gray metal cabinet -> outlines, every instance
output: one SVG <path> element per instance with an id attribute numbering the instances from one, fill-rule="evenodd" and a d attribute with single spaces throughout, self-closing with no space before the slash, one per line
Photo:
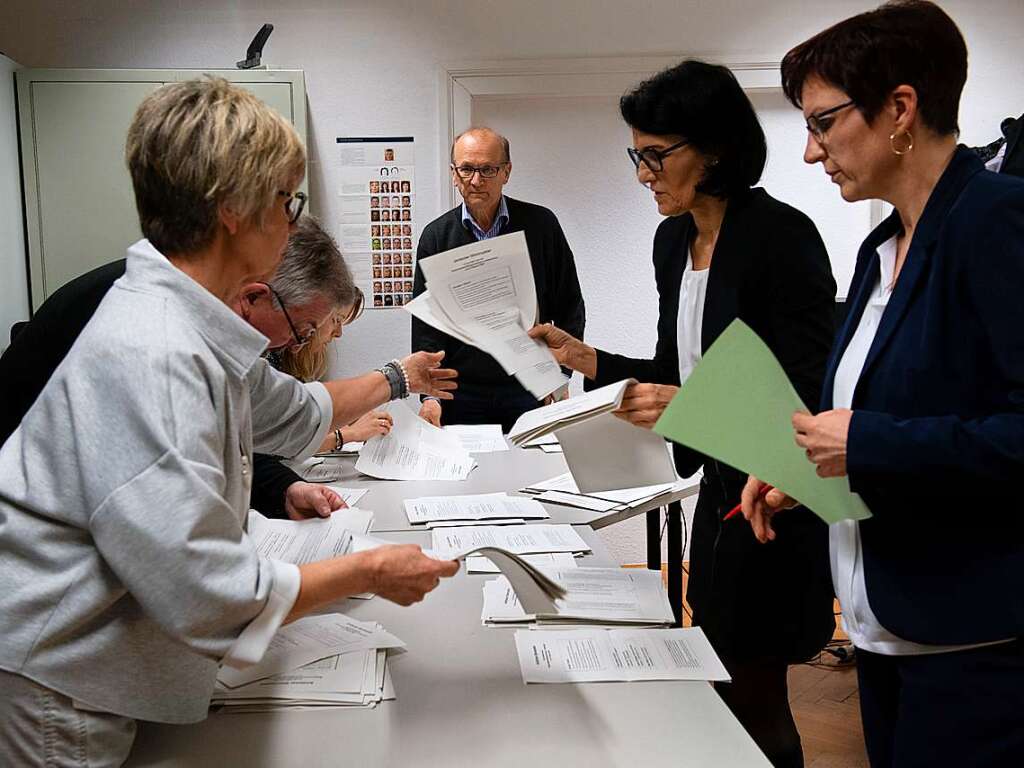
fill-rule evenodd
<path id="1" fill-rule="evenodd" d="M 123 155 L 127 129 L 135 110 L 146 94 L 163 84 L 200 76 L 201 70 L 87 70 L 23 69 L 16 72 L 31 301 L 33 311 L 60 286 L 90 269 L 123 256 L 127 246 L 141 237 L 130 181 Z M 211 74 L 222 76 L 249 89 L 292 122 L 306 141 L 306 108 L 304 79 L 302 71 L 268 70 L 210 70 Z"/>

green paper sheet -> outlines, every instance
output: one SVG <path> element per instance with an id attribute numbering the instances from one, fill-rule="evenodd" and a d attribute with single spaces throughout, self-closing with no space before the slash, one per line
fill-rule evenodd
<path id="1" fill-rule="evenodd" d="M 868 518 L 872 514 L 858 495 L 850 491 L 847 477 L 820 479 L 814 466 L 795 442 L 791 419 L 795 410 L 807 411 L 782 368 L 764 342 L 744 323 L 738 319 L 733 321 L 709 349 L 653 428 L 658 434 L 716 459 L 773 485 L 809 508 L 827 523 Z"/>

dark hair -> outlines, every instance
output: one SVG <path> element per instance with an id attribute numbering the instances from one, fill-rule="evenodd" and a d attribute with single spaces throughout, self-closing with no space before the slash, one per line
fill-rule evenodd
<path id="1" fill-rule="evenodd" d="M 644 81 L 620 99 L 620 112 L 626 123 L 636 130 L 657 135 L 677 135 L 687 140 L 692 147 L 712 160 L 697 188 L 699 192 L 725 198 L 752 187 L 759 179 L 766 163 L 767 149 L 764 133 L 752 105 L 731 71 L 726 67 L 695 60 L 687 60 Z"/>
<path id="2" fill-rule="evenodd" d="M 939 135 L 958 133 L 958 113 L 960 96 L 967 76 L 967 50 L 963 37 L 953 20 L 938 6 L 926 0 L 894 0 L 875 9 L 841 21 L 790 50 L 783 59 L 781 69 L 783 89 L 787 97 L 795 106 L 800 107 L 802 90 L 807 79 L 816 76 L 847 93 L 869 124 L 878 115 L 892 90 L 903 83 L 916 89 L 922 122 Z"/>

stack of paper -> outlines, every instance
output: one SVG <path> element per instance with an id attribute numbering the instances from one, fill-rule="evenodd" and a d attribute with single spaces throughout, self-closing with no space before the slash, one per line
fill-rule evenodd
<path id="1" fill-rule="evenodd" d="M 210 705 L 222 705 L 234 712 L 256 711 L 316 707 L 371 707 L 383 700 L 396 698 L 387 667 L 387 650 L 405 647 L 402 641 L 384 630 L 379 624 L 356 621 L 340 613 L 303 618 L 281 628 L 272 640 L 264 658 L 257 664 L 243 669 L 221 668 Z"/>
<path id="2" fill-rule="evenodd" d="M 537 321 L 537 299 L 533 273 L 525 237 L 521 231 L 482 241 L 434 255 L 420 263 L 428 290 L 404 306 L 406 310 L 423 322 L 492 356 L 507 373 L 513 376 L 539 400 L 562 386 L 567 381 L 545 343 L 530 338 L 527 332 Z"/>
<path id="3" fill-rule="evenodd" d="M 479 523 L 491 524 L 495 519 L 507 523 L 514 520 L 521 523 L 528 519 L 540 519 L 549 518 L 549 514 L 539 502 L 532 499 L 510 496 L 503 493 L 489 494 L 414 498 L 403 501 L 407 517 L 411 524 L 429 524 L 443 522 L 458 525 L 471 525 Z"/>
<path id="4" fill-rule="evenodd" d="M 576 568 L 544 571 L 547 575 L 563 587 L 566 593 L 562 598 L 545 602 L 539 599 L 529 603 L 519 595 L 507 578 L 503 577 L 484 583 L 482 619 L 485 625 L 523 626 L 534 625 L 575 625 L 588 624 L 611 625 L 621 624 L 651 626 L 673 624 L 674 618 L 659 572 L 640 569 L 603 568 Z"/>
<path id="5" fill-rule="evenodd" d="M 567 553 L 571 554 L 589 552 L 591 548 L 570 525 L 533 524 L 502 527 L 496 526 L 477 526 L 433 529 L 431 550 L 438 557 L 451 560 L 456 554 L 478 547 L 496 547 L 518 555 L 548 553 Z"/>
<path id="6" fill-rule="evenodd" d="M 533 632 L 520 630 L 515 633 L 515 641 L 524 683 L 616 682 L 658 680 L 692 680 L 729 681 L 730 676 L 708 641 L 700 627 L 665 629 L 581 629 L 562 631 Z"/>
<path id="7" fill-rule="evenodd" d="M 265 557 L 299 565 L 345 555 L 352 552 L 353 533 L 366 533 L 372 525 L 373 515 L 372 511 L 356 508 L 336 510 L 329 518 L 316 518 L 300 521 L 269 519 L 254 510 L 250 510 L 248 532 L 258 552 Z"/>
<path id="8" fill-rule="evenodd" d="M 523 493 L 531 494 L 536 500 L 600 512 L 611 512 L 653 501 L 660 497 L 667 497 L 676 492 L 699 482 L 699 476 L 670 483 L 666 483 L 585 494 L 580 492 L 571 474 L 566 473 L 521 489 Z"/>
<path id="9" fill-rule="evenodd" d="M 626 388 L 636 380 L 628 379 L 564 400 L 560 401 L 525 412 L 517 419 L 509 433 L 509 438 L 518 446 L 566 426 L 583 422 L 596 416 L 613 411 L 620 406 Z"/>
<path id="10" fill-rule="evenodd" d="M 379 435 L 367 440 L 354 467 L 364 474 L 381 479 L 404 480 L 465 480 L 476 464 L 459 439 L 422 419 L 403 402 L 392 402 L 386 408 L 393 418 L 392 430 L 386 435 Z"/>
<path id="11" fill-rule="evenodd" d="M 521 559 L 535 568 L 546 570 L 572 568 L 578 567 L 575 556 L 569 553 L 546 553 L 542 554 L 536 554 L 520 555 Z M 468 573 L 501 573 L 501 568 L 484 554 L 476 554 L 465 557 L 466 569 Z"/>
<path id="12" fill-rule="evenodd" d="M 442 427 L 445 431 L 457 437 L 465 450 L 469 453 L 479 453 L 507 451 L 509 447 L 502 433 L 500 424 L 464 425 L 449 425 Z"/>
<path id="13" fill-rule="evenodd" d="M 331 483 L 342 479 L 344 475 L 344 465 L 336 459 L 320 456 L 311 458 L 299 463 L 284 462 L 289 466 L 306 481 L 318 483 Z"/>

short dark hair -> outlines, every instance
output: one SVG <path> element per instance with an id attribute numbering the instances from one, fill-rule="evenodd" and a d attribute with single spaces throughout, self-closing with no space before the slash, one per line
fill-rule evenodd
<path id="1" fill-rule="evenodd" d="M 892 90 L 903 83 L 916 89 L 922 123 L 940 135 L 957 134 L 959 101 L 967 74 L 967 49 L 962 35 L 953 20 L 938 6 L 926 0 L 894 0 L 875 9 L 841 21 L 790 50 L 783 59 L 781 69 L 783 89 L 788 99 L 799 108 L 804 84 L 810 78 L 816 76 L 847 93 L 869 124 L 878 115 Z"/>
<path id="2" fill-rule="evenodd" d="M 696 190 L 721 198 L 727 198 L 756 184 L 764 170 L 767 154 L 765 135 L 751 103 L 731 71 L 726 67 L 695 60 L 686 60 L 647 79 L 620 99 L 620 111 L 623 118 L 632 128 L 649 134 L 682 136 L 695 149 L 712 160 Z"/>

